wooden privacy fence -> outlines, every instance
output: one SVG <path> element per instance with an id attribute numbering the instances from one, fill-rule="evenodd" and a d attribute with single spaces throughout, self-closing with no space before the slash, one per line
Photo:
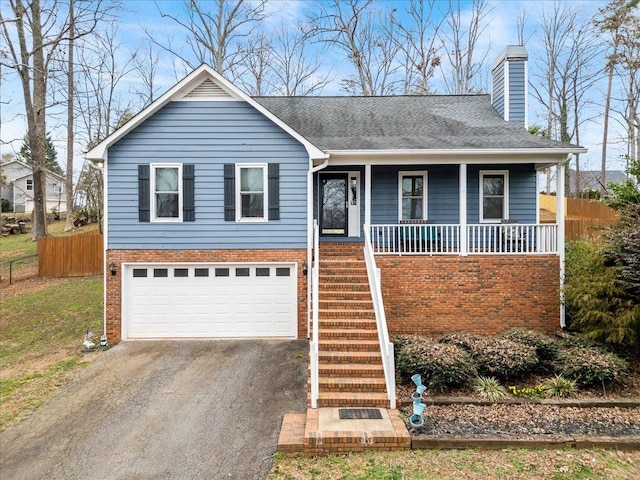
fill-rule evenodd
<path id="1" fill-rule="evenodd" d="M 103 249 L 103 235 L 94 233 L 59 237 L 49 237 L 38 239 L 38 276 L 43 277 L 62 277 L 94 275 L 100 274 L 104 272 Z"/>
<path id="2" fill-rule="evenodd" d="M 565 222 L 565 239 L 572 240 L 598 237 L 601 232 L 601 227 L 610 227 L 615 225 L 619 220 L 619 213 L 602 203 L 587 199 L 564 198 Z M 555 196 L 541 194 L 539 204 L 541 208 L 555 213 L 557 204 Z"/>

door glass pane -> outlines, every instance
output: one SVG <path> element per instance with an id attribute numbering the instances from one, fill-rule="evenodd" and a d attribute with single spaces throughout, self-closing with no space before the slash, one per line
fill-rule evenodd
<path id="1" fill-rule="evenodd" d="M 334 178 L 326 177 L 322 179 L 322 235 L 346 235 L 346 229 L 347 176 L 340 178 Z"/>

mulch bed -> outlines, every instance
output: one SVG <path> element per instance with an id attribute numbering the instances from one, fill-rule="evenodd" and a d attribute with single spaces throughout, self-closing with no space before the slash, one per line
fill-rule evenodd
<path id="1" fill-rule="evenodd" d="M 640 407 L 628 408 L 613 407 L 605 408 L 583 408 L 536 404 L 495 404 L 488 406 L 458 404 L 456 405 L 428 405 L 423 416 L 425 421 L 421 432 L 411 432 L 438 436 L 491 435 L 499 437 L 511 438 L 536 435 L 587 435 L 616 437 L 621 436 L 640 436 Z M 411 407 L 405 407 L 401 410 L 408 418 L 412 411 Z"/>

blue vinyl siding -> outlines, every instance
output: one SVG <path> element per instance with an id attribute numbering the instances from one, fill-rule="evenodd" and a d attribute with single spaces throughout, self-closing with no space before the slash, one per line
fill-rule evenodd
<path id="1" fill-rule="evenodd" d="M 502 63 L 493 71 L 492 90 L 492 104 L 495 110 L 499 113 L 502 118 L 504 118 L 504 63 Z"/>
<path id="2" fill-rule="evenodd" d="M 510 82 L 509 89 L 509 121 L 520 123 L 523 127 L 525 124 L 525 104 L 526 100 L 525 95 L 525 60 L 513 60 L 509 62 L 509 78 Z"/>
<path id="3" fill-rule="evenodd" d="M 302 248 L 306 247 L 306 174 L 308 167 L 308 154 L 302 145 L 245 102 L 171 102 L 109 149 L 108 179 L 109 239 L 108 248 L 205 249 Z M 195 164 L 195 222 L 169 223 L 142 223 L 138 221 L 137 198 L 137 164 L 162 163 Z M 223 169 L 225 163 L 278 163 L 280 167 L 280 220 L 256 223 L 240 223 L 224 221 L 224 182 Z"/>
<path id="4" fill-rule="evenodd" d="M 533 165 L 513 165 L 509 166 L 499 165 L 470 165 L 468 169 L 467 188 L 468 197 L 467 211 L 468 223 L 478 223 L 480 216 L 480 170 L 507 170 L 509 174 L 509 218 L 520 223 L 536 223 L 536 173 Z"/>

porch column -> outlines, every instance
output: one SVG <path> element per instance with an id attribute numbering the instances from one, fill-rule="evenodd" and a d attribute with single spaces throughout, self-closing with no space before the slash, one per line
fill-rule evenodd
<path id="1" fill-rule="evenodd" d="M 461 163 L 459 169 L 459 213 L 460 235 L 460 256 L 467 256 L 468 250 L 467 223 L 467 163 Z"/>
<path id="2" fill-rule="evenodd" d="M 366 164 L 365 167 L 365 211 L 364 209 L 365 215 L 364 224 L 370 227 L 371 223 L 371 164 Z"/>
<path id="3" fill-rule="evenodd" d="M 557 235 L 557 249 L 559 258 L 560 272 L 560 324 L 561 328 L 565 328 L 566 324 L 565 317 L 565 310 L 563 290 L 564 285 L 565 265 L 565 212 L 564 208 L 565 202 L 565 162 L 560 162 L 557 167 L 556 178 L 556 213 Z M 572 157 L 569 155 L 567 161 Z"/>

